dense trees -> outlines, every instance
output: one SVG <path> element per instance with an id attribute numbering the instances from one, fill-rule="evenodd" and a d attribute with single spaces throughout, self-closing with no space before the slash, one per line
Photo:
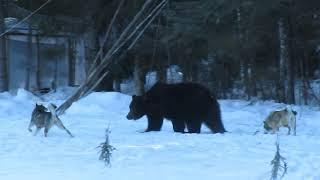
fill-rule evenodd
<path id="1" fill-rule="evenodd" d="M 250 99 L 255 96 L 264 99 L 274 99 L 281 102 L 294 103 L 299 95 L 304 97 L 304 103 L 308 103 L 309 96 L 318 97 L 311 89 L 310 81 L 319 77 L 319 56 L 320 2 L 316 0 L 303 1 L 293 0 L 241 0 L 237 1 L 231 0 L 169 0 L 167 6 L 147 30 L 144 35 L 130 51 L 118 58 L 122 59 L 101 84 L 100 89 L 107 89 L 112 90 L 114 81 L 118 83 L 117 90 L 121 79 L 136 75 L 135 79 L 140 85 L 136 88 L 141 94 L 145 75 L 149 71 L 157 71 L 157 80 L 166 81 L 165 69 L 171 65 L 178 65 L 182 71 L 184 81 L 197 81 L 206 85 L 213 90 L 222 98 L 240 97 Z M 70 1 L 54 0 L 40 12 L 51 17 L 60 16 L 79 18 L 85 24 L 83 31 L 87 41 L 86 46 L 91 55 L 87 57 L 89 66 L 101 45 L 101 40 L 106 31 L 119 2 L 115 0 L 107 1 L 100 0 L 86 1 Z M 125 2 L 111 30 L 111 36 L 105 45 L 105 49 L 111 46 L 145 1 L 141 0 L 131 0 Z M 30 1 L 15 1 L 19 6 L 32 10 L 41 5 L 46 0 Z"/>

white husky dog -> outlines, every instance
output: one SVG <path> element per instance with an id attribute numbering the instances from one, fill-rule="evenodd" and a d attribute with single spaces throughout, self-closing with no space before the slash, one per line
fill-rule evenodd
<path id="1" fill-rule="evenodd" d="M 290 134 L 292 128 L 294 131 L 294 135 L 296 135 L 296 116 L 297 112 L 291 109 L 293 108 L 289 107 L 286 107 L 286 108 L 282 110 L 272 111 L 269 115 L 264 122 L 264 128 L 266 131 L 267 132 L 272 131 L 272 133 L 274 133 L 279 130 L 280 127 L 287 127 L 288 129 L 288 134 Z"/>

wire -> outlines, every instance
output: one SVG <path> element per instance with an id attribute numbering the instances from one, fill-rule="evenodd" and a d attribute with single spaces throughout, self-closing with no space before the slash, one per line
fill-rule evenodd
<path id="1" fill-rule="evenodd" d="M 0 34 L 0 37 L 4 36 L 6 34 L 15 28 L 19 25 L 27 20 L 32 16 L 39 11 L 49 3 L 53 0 L 48 0 L 43 4 L 39 7 L 39 8 L 32 12 L 27 16 L 20 21 L 13 25 L 12 27 Z"/>

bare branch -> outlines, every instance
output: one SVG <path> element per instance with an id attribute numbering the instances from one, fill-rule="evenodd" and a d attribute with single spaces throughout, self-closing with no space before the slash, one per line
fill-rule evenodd
<path id="1" fill-rule="evenodd" d="M 72 103 L 85 96 L 91 91 L 102 81 L 104 77 L 110 73 L 110 69 L 117 59 L 115 57 L 116 53 L 123 54 L 127 49 L 123 48 L 135 34 L 137 36 L 133 39 L 136 41 L 143 33 L 136 34 L 137 28 L 131 33 L 130 32 L 135 24 L 139 25 L 136 27 L 142 27 L 143 32 L 148 26 L 161 11 L 166 4 L 167 4 L 167 0 L 163 0 L 160 4 L 153 8 L 151 8 L 151 12 L 147 15 L 148 9 L 155 0 L 147 0 L 144 4 L 140 10 L 129 24 L 124 30 L 116 41 L 113 45 L 107 52 L 102 59 L 99 65 L 94 68 L 91 67 L 89 74 L 85 81 L 81 84 L 77 91 L 70 97 L 59 107 L 57 109 L 57 114 L 60 115 L 64 113 L 66 109 L 70 107 Z M 99 50 L 97 57 L 101 55 L 102 51 Z M 131 42 L 131 46 L 135 44 L 135 42 Z M 143 18 L 144 14 L 148 16 Z M 137 22 L 141 19 L 143 20 L 141 22 Z M 108 35 L 105 36 L 107 39 Z M 113 25 L 111 24 L 109 27 Z M 122 49 L 122 51 L 118 50 Z"/>
<path id="2" fill-rule="evenodd" d="M 107 41 L 112 28 L 115 21 L 125 0 L 121 0 L 115 13 L 113 16 L 113 17 L 108 27 L 107 31 L 105 35 L 101 46 L 98 52 L 95 57 L 93 64 L 92 63 L 90 70 L 89 68 L 89 72 L 92 72 L 95 67 L 100 56 L 102 55 L 104 46 L 105 45 Z"/>
<path id="3" fill-rule="evenodd" d="M 167 2 L 166 0 L 165 0 L 155 8 L 158 8 L 154 10 L 158 11 L 156 12 L 155 13 L 152 17 L 151 15 L 151 13 L 146 19 L 151 17 L 151 19 L 140 32 L 137 36 L 133 41 L 129 47 L 128 50 L 129 50 L 135 45 L 138 40 L 143 34 L 145 31 L 153 21 L 155 18 L 156 17 L 160 14 L 165 6 L 166 6 Z"/>

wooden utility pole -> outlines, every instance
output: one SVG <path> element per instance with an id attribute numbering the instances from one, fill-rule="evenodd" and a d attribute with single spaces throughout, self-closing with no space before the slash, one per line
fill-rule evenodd
<path id="1" fill-rule="evenodd" d="M 32 27 L 31 22 L 28 22 L 28 35 L 27 40 L 28 38 L 27 45 L 27 52 L 26 57 L 27 61 L 26 66 L 26 71 L 25 88 L 26 90 L 30 90 L 30 78 L 31 74 L 32 60 L 33 62 L 32 55 Z M 31 12 L 32 10 L 32 4 L 31 0 L 29 0 L 27 1 L 28 5 L 28 8 Z"/>
<path id="2" fill-rule="evenodd" d="M 8 83 L 7 62 L 6 43 L 5 35 L 3 33 L 5 32 L 5 20 L 4 22 L 5 14 L 5 1 L 1 0 L 0 3 L 0 34 L 3 34 L 3 35 L 0 36 L 0 92 L 7 91 L 8 89 Z"/>

